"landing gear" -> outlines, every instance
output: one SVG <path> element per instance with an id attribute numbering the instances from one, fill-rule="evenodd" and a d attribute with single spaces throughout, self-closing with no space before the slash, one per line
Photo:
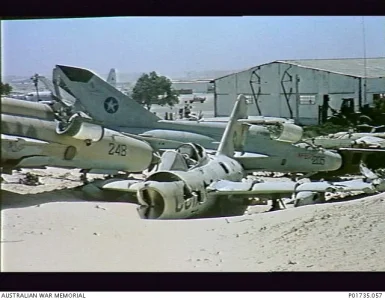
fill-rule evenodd
<path id="1" fill-rule="evenodd" d="M 87 178 L 87 174 L 89 171 L 90 170 L 85 170 L 83 169 L 79 172 L 83 173 L 80 175 L 80 179 L 83 183 L 84 184 L 88 184 L 89 182 Z"/>
<path id="2" fill-rule="evenodd" d="M 269 211 L 275 211 L 285 209 L 287 208 L 285 204 L 284 203 L 281 198 L 275 197 L 272 200 L 272 206 Z"/>

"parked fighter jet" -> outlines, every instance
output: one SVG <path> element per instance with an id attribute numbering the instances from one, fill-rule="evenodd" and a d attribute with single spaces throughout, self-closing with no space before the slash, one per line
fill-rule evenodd
<path id="1" fill-rule="evenodd" d="M 385 148 L 385 133 L 365 133 L 343 132 L 339 132 L 334 134 L 330 134 L 326 136 L 320 136 L 315 138 L 309 139 L 313 144 L 327 148 L 335 149 L 356 147 L 357 148 Z"/>
<path id="2" fill-rule="evenodd" d="M 176 141 L 180 145 L 187 142 L 197 143 L 208 149 L 216 149 L 226 126 L 225 122 L 218 122 L 166 121 L 162 120 L 144 108 L 134 100 L 120 92 L 89 70 L 69 66 L 57 65 L 53 72 L 54 78 L 60 78 L 61 86 L 68 92 L 75 96 L 87 114 L 97 121 L 116 130 L 133 134 L 138 134 L 149 139 L 151 146 L 156 149 L 175 149 Z M 338 170 L 343 164 L 339 154 L 314 147 L 308 144 L 292 145 L 300 140 L 303 132 L 301 127 L 290 123 L 283 123 L 274 127 L 276 131 L 272 133 L 265 127 L 252 124 L 254 119 L 249 119 L 246 111 L 238 122 L 235 146 L 238 152 L 235 157 L 248 173 L 265 170 L 279 172 L 295 172 L 312 173 L 320 171 Z"/>
<path id="3" fill-rule="evenodd" d="M 333 183 L 327 182 L 319 182 L 299 184 L 292 182 L 284 182 L 264 183 L 253 181 L 242 182 L 244 175 L 244 168 L 233 158 L 235 147 L 234 142 L 238 124 L 237 120 L 243 117 L 246 107 L 245 96 L 239 96 L 236 103 L 215 155 L 207 155 L 204 148 L 197 144 L 188 143 L 181 146 L 175 151 L 169 150 L 164 153 L 158 170 L 147 177 L 145 181 L 121 180 L 114 179 L 85 186 L 84 191 L 90 194 L 103 194 L 103 190 L 135 193 L 139 204 L 138 210 L 141 217 L 147 219 L 175 219 L 199 217 L 238 215 L 243 213 L 249 204 L 248 198 L 255 196 L 268 195 L 277 198 L 296 194 L 295 200 L 298 206 L 300 202 L 313 203 L 319 201 L 318 195 L 333 190 L 348 191 L 358 190 L 373 194 L 382 182 L 374 182 L 370 183 L 359 181 Z"/>
<path id="4" fill-rule="evenodd" d="M 336 150 L 340 153 L 344 160 L 351 162 L 349 166 L 347 164 L 344 168 L 346 172 L 350 169 L 349 173 L 354 173 L 362 160 L 364 161 L 369 168 L 374 170 L 378 168 L 385 168 L 385 133 L 365 133 L 343 132 L 333 134 L 307 139 L 306 142 L 316 146 L 317 147 L 322 147 L 326 149 L 332 149 Z M 337 171 L 333 173 L 338 176 L 341 172 Z"/>
<path id="5" fill-rule="evenodd" d="M 2 150 L 1 161 L 2 173 L 11 173 L 12 169 L 25 168 L 38 168 L 48 166 L 71 168 L 82 168 L 85 172 L 114 174 L 120 171 L 125 172 L 140 172 L 148 168 L 152 163 L 157 162 L 157 157 L 148 143 L 131 135 L 123 134 L 94 123 L 90 120 L 76 114 L 71 116 L 68 120 L 58 115 L 49 105 L 6 98 L 1 98 L 1 132 L 2 136 L 1 143 Z"/>

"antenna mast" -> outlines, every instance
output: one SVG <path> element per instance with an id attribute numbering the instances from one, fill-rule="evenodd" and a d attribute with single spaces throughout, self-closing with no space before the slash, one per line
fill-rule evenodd
<path id="1" fill-rule="evenodd" d="M 367 100 L 366 97 L 367 93 L 366 92 L 367 74 L 366 57 L 366 40 L 365 29 L 364 16 L 362 16 L 362 21 L 363 39 L 363 43 L 364 61 L 364 86 L 363 90 L 364 94 L 363 100 L 364 98 L 364 103 L 367 104 Z"/>

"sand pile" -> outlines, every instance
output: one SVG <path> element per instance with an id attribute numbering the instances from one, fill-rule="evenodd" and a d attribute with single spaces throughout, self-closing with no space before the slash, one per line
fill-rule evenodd
<path id="1" fill-rule="evenodd" d="M 2 271 L 305 271 L 364 271 L 385 271 L 385 261 L 382 256 L 385 252 L 385 193 L 352 201 L 314 205 L 274 212 L 264 213 L 269 207 L 251 207 L 244 216 L 226 218 L 165 221 L 140 220 L 135 204 L 88 201 L 75 187 L 81 185 L 77 171 L 54 168 L 32 172 L 41 172 L 39 180 L 43 185 L 29 186 L 17 183 L 21 174 L 4 176 L 9 183 L 2 183 L 1 237 L 2 257 Z"/>

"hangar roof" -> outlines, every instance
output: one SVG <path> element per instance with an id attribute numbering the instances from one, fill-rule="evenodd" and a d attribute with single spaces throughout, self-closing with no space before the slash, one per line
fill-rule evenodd
<path id="1" fill-rule="evenodd" d="M 315 59 L 293 60 L 288 60 L 276 61 L 295 65 L 301 67 L 309 68 L 319 70 L 328 71 L 334 73 L 338 73 L 358 77 L 376 78 L 381 77 L 385 77 L 385 57 L 380 57 L 378 58 L 365 58 L 367 59 L 359 58 L 333 59 Z"/>
<path id="2" fill-rule="evenodd" d="M 353 58 L 331 59 L 310 59 L 288 60 L 279 60 L 264 64 L 258 66 L 266 65 L 273 63 L 283 63 L 295 65 L 300 67 L 340 74 L 356 77 L 369 78 L 374 78 L 385 77 L 385 57 L 379 57 L 375 58 Z M 216 80 L 232 75 L 256 68 L 257 66 L 236 73 L 230 74 L 214 79 Z"/>

